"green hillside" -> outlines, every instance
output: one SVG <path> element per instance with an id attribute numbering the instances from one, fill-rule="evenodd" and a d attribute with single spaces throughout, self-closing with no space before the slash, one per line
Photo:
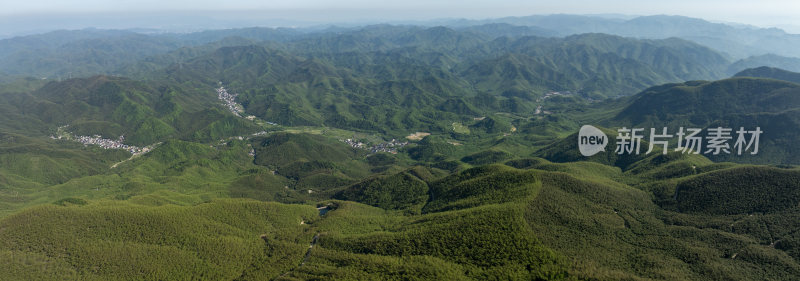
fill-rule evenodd
<path id="1" fill-rule="evenodd" d="M 800 177 L 797 171 L 763 167 L 744 167 L 712 172 L 681 182 L 676 187 L 676 198 L 679 210 L 686 212 L 700 212 L 714 214 L 768 213 L 782 211 L 797 207 L 799 198 L 797 194 Z"/>

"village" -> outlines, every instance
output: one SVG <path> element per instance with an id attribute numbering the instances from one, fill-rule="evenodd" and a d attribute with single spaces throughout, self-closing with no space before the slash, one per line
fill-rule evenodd
<path id="1" fill-rule="evenodd" d="M 233 113 L 236 117 L 244 118 L 251 121 L 256 121 L 257 117 L 253 115 L 243 116 L 245 112 L 244 107 L 240 104 L 235 101 L 239 94 L 231 94 L 222 86 L 222 82 L 219 82 L 220 86 L 216 91 L 218 95 L 218 99 L 222 101 L 226 109 Z M 279 124 L 270 121 L 258 120 L 270 125 L 274 126 L 278 126 Z"/>
<path id="2" fill-rule="evenodd" d="M 115 140 L 113 139 L 106 139 L 99 135 L 87 136 L 75 136 L 65 130 L 70 126 L 66 125 L 58 128 L 57 134 L 55 136 L 51 135 L 50 139 L 67 140 L 77 141 L 85 146 L 94 145 L 104 149 L 119 149 L 127 151 L 135 156 L 147 153 L 153 149 L 153 146 L 140 147 L 124 144 L 125 139 L 124 135 Z"/>
<path id="3" fill-rule="evenodd" d="M 123 143 L 124 139 L 124 136 L 120 136 L 120 138 L 116 140 L 102 138 L 102 137 L 98 135 L 92 136 L 76 136 L 75 140 L 85 145 L 95 145 L 100 147 L 104 149 L 120 149 L 125 150 L 129 152 L 134 155 L 143 154 L 149 152 L 150 148 L 146 147 L 140 147 L 128 145 Z"/>
<path id="4" fill-rule="evenodd" d="M 220 86 L 216 91 L 218 95 L 218 99 L 220 99 L 224 104 L 226 108 L 238 117 L 243 117 L 241 115 L 244 111 L 243 107 L 235 101 L 238 94 L 232 94 L 227 91 L 224 87 Z M 249 119 L 253 120 L 250 117 Z"/>
<path id="5" fill-rule="evenodd" d="M 372 153 L 384 152 L 393 154 L 397 154 L 397 149 L 401 148 L 407 145 L 408 143 L 407 141 L 403 142 L 397 141 L 395 138 L 390 141 L 381 143 L 368 147 L 367 144 L 355 139 L 346 139 L 342 141 L 354 148 L 363 149 L 369 150 Z"/>
<path id="6" fill-rule="evenodd" d="M 547 92 L 544 96 L 535 100 L 540 103 L 546 100 L 547 99 L 557 96 L 570 96 L 574 94 L 570 91 L 559 92 L 557 91 Z M 552 114 L 552 112 L 544 110 L 543 111 L 542 105 L 538 105 L 536 109 L 534 114 L 536 115 L 543 114 L 547 115 Z"/>

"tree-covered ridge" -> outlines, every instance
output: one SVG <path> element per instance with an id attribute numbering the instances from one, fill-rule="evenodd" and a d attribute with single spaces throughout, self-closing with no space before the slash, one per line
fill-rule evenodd
<path id="1" fill-rule="evenodd" d="M 7 51 L 0 60 L 0 69 L 8 75 L 65 78 L 101 74 L 145 76 L 150 72 L 172 65 L 179 66 L 195 57 L 212 53 L 220 47 L 256 44 L 284 50 L 306 58 L 313 57 L 331 59 L 363 74 L 373 76 L 375 71 L 394 71 L 395 66 L 379 64 L 376 68 L 354 65 L 353 55 L 381 55 L 399 56 L 405 61 L 450 71 L 462 71 L 483 61 L 505 54 L 529 55 L 537 58 L 542 55 L 550 56 L 549 60 L 539 61 L 560 75 L 577 75 L 579 86 L 592 91 L 615 90 L 594 85 L 611 79 L 616 83 L 630 84 L 618 89 L 624 94 L 630 94 L 642 88 L 641 81 L 649 84 L 673 81 L 677 77 L 698 79 L 719 78 L 728 62 L 718 53 L 694 43 L 677 39 L 657 40 L 634 40 L 613 36 L 594 34 L 574 36 L 564 38 L 524 37 L 514 34 L 508 37 L 487 36 L 468 28 L 428 27 L 376 25 L 372 26 L 346 29 L 342 32 L 315 32 L 307 33 L 285 29 L 258 28 L 211 31 L 189 34 L 144 35 L 131 32 L 98 30 L 62 31 L 40 35 L 0 40 L 0 49 Z M 634 71 L 620 70 L 621 59 L 631 59 L 645 65 L 630 65 L 644 69 Z M 588 75 L 602 74 L 602 81 L 589 81 L 579 74 Z M 556 81 L 560 86 L 572 86 L 569 81 Z M 360 65 L 366 66 L 371 59 L 367 58 Z M 635 82 L 626 80 L 626 76 L 634 77 Z M 609 70 L 620 73 L 604 74 Z M 593 57 L 575 57 L 579 55 L 588 55 Z M 345 61 L 341 56 L 352 57 Z M 585 69 L 578 64 L 590 67 Z M 590 66 L 596 63 L 602 66 Z"/>
<path id="2" fill-rule="evenodd" d="M 796 83 L 800 83 L 800 73 L 790 71 L 772 67 L 762 66 L 755 68 L 749 68 L 741 71 L 735 74 L 734 77 L 750 77 L 767 78 L 786 81 Z"/>

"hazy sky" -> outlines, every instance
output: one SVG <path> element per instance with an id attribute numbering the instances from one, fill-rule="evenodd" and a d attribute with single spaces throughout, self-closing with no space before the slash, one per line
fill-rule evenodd
<path id="1" fill-rule="evenodd" d="M 74 0 L 68 1 L 24 0 L 0 0 L 0 19 L 49 14 L 91 14 L 111 12 L 128 12 L 219 11 L 259 11 L 266 17 L 318 22 L 375 21 L 418 20 L 444 18 L 466 18 L 477 19 L 498 17 L 561 13 L 576 14 L 604 14 L 653 15 L 658 14 L 681 15 L 716 21 L 736 22 L 765 27 L 774 26 L 800 31 L 800 1 L 778 0 L 754 1 L 708 0 L 704 1 L 680 0 L 597 1 L 583 0 L 554 0 L 540 1 L 506 0 L 484 1 L 466 0 L 460 1 L 446 0 L 409 0 L 380 2 L 372 0 L 340 0 L 334 1 L 312 0 L 292 0 L 264 1 L 234 0 L 219 1 L 201 0 Z"/>

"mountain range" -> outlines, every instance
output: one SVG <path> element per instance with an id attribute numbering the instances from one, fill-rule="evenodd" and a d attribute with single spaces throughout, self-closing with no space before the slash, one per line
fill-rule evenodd
<path id="1" fill-rule="evenodd" d="M 129 31 L 99 30 L 60 31 L 0 40 L 0 256 L 2 280 L 325 280 L 795 280 L 800 275 L 799 188 L 800 77 L 790 46 L 795 37 L 776 30 L 735 27 L 688 18 L 660 16 L 625 19 L 556 15 L 476 21 L 448 21 L 439 26 L 381 25 L 329 29 L 247 28 L 179 34 L 142 34 Z M 621 128 L 697 128 L 705 132 L 718 127 L 761 129 L 759 153 L 694 154 L 673 150 L 679 143 L 673 139 L 650 153 L 620 154 L 614 149 Z M 579 128 L 593 124 L 609 138 L 604 151 L 589 157 L 579 154 Z M 646 129 L 641 148 L 652 144 Z"/>

